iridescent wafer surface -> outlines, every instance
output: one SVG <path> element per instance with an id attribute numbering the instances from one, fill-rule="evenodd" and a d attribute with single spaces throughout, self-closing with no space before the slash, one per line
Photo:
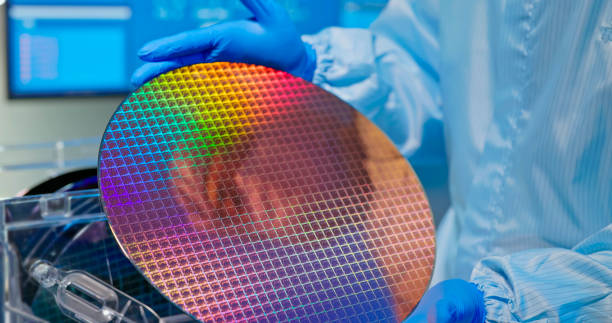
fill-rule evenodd
<path id="1" fill-rule="evenodd" d="M 202 321 L 286 321 L 295 319 L 313 321 L 399 321 L 407 316 L 425 291 L 432 271 L 435 247 L 433 222 L 427 200 L 417 177 L 409 164 L 380 130 L 354 109 L 331 94 L 301 79 L 266 67 L 229 63 L 213 63 L 187 66 L 157 77 L 130 95 L 114 114 L 104 135 L 100 150 L 99 181 L 103 204 L 112 230 L 123 250 L 150 282 L 171 300 Z"/>

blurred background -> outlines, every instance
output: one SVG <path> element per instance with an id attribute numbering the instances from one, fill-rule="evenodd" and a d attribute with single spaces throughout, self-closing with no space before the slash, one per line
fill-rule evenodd
<path id="1" fill-rule="evenodd" d="M 226 20 L 248 18 L 248 11 L 236 0 L 101 0 L 89 1 L 67 0 L 0 0 L 0 41 L 5 44 L 0 51 L 0 156 L 0 198 L 22 194 L 38 184 L 69 171 L 96 167 L 99 139 L 112 113 L 127 93 L 131 74 L 141 64 L 136 55 L 137 49 L 150 40 L 185 30 L 203 27 Z M 301 33 L 314 33 L 328 26 L 368 27 L 384 7 L 388 0 L 278 0 L 289 12 Z M 448 205 L 445 159 L 416 158 L 412 162 L 426 188 L 437 218 L 443 214 Z"/>

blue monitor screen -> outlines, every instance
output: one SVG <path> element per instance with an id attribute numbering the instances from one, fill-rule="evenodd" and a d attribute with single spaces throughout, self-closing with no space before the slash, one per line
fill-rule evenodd
<path id="1" fill-rule="evenodd" d="M 246 18 L 251 16 L 238 0 L 149 0 L 145 1 L 131 0 L 62 1 L 54 0 L 14 0 L 7 3 L 9 92 L 12 97 L 86 95 L 121 93 L 129 91 L 129 79 L 133 71 L 143 63 L 136 56 L 137 50 L 148 41 L 164 36 L 191 29 L 199 28 L 227 20 Z M 387 0 L 276 0 L 287 9 L 301 33 L 314 33 L 327 26 L 336 25 L 352 27 L 366 27 L 373 21 L 385 4 Z"/>

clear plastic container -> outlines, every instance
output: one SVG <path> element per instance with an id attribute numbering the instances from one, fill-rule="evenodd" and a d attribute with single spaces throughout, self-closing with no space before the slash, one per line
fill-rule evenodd
<path id="1" fill-rule="evenodd" d="M 190 322 L 194 320 L 170 302 L 145 280 L 141 274 L 122 253 L 110 231 L 100 205 L 98 190 L 89 190 L 0 200 L 0 235 L 2 259 L 1 285 L 4 292 L 0 306 L 6 323 L 28 322 Z"/>

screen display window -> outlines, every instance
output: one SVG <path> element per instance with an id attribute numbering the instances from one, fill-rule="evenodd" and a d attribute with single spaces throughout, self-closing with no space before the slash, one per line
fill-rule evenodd
<path id="1" fill-rule="evenodd" d="M 238 0 L 154 0 L 148 1 L 126 0 L 69 1 L 47 0 L 8 0 L 7 11 L 9 91 L 11 97 L 93 95 L 125 93 L 129 91 L 129 79 L 134 70 L 143 64 L 136 55 L 137 50 L 148 41 L 182 31 L 204 27 L 227 20 L 247 18 L 251 15 Z M 287 9 L 301 33 L 314 33 L 327 26 L 336 25 L 352 27 L 366 27 L 373 21 L 385 4 L 387 0 L 362 0 L 340 1 L 318 0 L 276 0 Z"/>

